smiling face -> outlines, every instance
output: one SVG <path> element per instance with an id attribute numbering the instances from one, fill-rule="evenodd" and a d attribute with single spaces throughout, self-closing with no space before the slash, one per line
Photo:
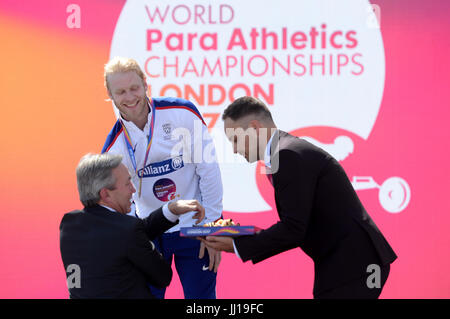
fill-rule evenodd
<path id="1" fill-rule="evenodd" d="M 127 168 L 122 164 L 111 171 L 115 179 L 116 183 L 112 189 L 104 189 L 105 191 L 103 201 L 107 206 L 115 210 L 120 213 L 125 214 L 129 213 L 131 209 L 131 204 L 132 194 L 136 191 L 132 183 L 130 175 Z"/>
<path id="2" fill-rule="evenodd" d="M 132 121 L 137 126 L 142 129 L 147 121 L 148 112 L 149 112 L 146 95 L 147 86 L 135 71 L 128 71 L 126 72 L 119 72 L 108 75 L 107 79 L 108 85 L 108 92 L 110 97 L 113 101 L 124 119 L 128 121 Z"/>

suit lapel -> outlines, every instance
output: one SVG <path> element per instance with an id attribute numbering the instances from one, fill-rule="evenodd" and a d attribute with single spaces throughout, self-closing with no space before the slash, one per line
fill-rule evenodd
<path id="1" fill-rule="evenodd" d="M 266 172 L 266 175 L 269 181 L 272 185 L 273 187 L 273 178 L 272 173 L 268 172 Z"/>
<path id="2" fill-rule="evenodd" d="M 280 141 L 287 133 L 284 132 L 278 129 L 275 133 L 271 143 L 271 164 L 270 173 L 273 175 L 277 173 L 279 168 L 279 159 Z"/>

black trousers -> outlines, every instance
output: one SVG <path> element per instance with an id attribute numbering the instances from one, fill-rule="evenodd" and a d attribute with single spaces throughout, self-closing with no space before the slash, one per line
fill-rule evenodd
<path id="1" fill-rule="evenodd" d="M 390 264 L 380 267 L 380 288 L 369 288 L 367 284 L 367 279 L 370 274 L 367 275 L 343 285 L 332 289 L 321 292 L 313 296 L 316 299 L 377 299 L 381 293 L 382 290 L 387 280 L 389 274 L 390 268 Z"/>

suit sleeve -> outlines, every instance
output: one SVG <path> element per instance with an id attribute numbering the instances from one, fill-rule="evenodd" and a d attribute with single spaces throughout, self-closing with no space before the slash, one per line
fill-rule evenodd
<path id="1" fill-rule="evenodd" d="M 318 167 L 319 163 L 313 160 L 306 154 L 301 155 L 289 150 L 281 150 L 279 156 L 279 169 L 277 173 L 273 175 L 277 203 L 277 207 L 280 221 L 256 235 L 239 237 L 235 239 L 235 245 L 243 261 L 251 260 L 256 263 L 285 251 L 299 246 L 304 238 L 311 214 L 313 204 L 315 187 L 319 170 Z"/>
<path id="2" fill-rule="evenodd" d="M 142 220 L 145 232 L 149 239 L 153 240 L 154 239 L 161 235 L 167 230 L 179 223 L 177 222 L 171 222 L 165 217 L 161 207 L 153 212 L 147 217 Z"/>
<path id="3" fill-rule="evenodd" d="M 172 277 L 172 269 L 164 259 L 160 253 L 154 248 L 146 234 L 144 224 L 141 220 L 137 219 L 136 220 L 135 228 L 131 233 L 128 245 L 127 252 L 128 257 L 130 260 L 144 275 L 149 284 L 159 288 L 163 288 L 169 285 Z"/>

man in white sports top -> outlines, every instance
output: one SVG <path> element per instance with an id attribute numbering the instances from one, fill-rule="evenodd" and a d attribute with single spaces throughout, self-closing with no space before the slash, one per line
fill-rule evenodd
<path id="1" fill-rule="evenodd" d="M 133 182 L 137 190 L 133 197 L 136 206 L 134 215 L 143 219 L 152 211 L 171 200 L 186 199 L 196 199 L 205 207 L 205 217 L 203 224 L 221 219 L 222 213 L 222 196 L 223 192 L 220 171 L 216 158 L 214 145 L 202 116 L 193 103 L 180 98 L 148 98 L 146 78 L 136 60 L 116 57 L 109 61 L 105 66 L 105 84 L 109 96 L 119 111 L 119 117 L 107 138 L 102 151 L 121 154 L 123 158 L 123 163 L 131 173 Z M 183 288 L 185 299 L 216 299 L 216 274 L 221 258 L 220 252 L 207 248 L 209 254 L 204 254 L 205 248 L 198 240 L 178 236 L 180 227 L 189 227 L 193 225 L 192 212 L 180 217 L 179 224 L 169 230 L 154 242 L 170 265 L 173 258 Z M 158 298 L 164 298 L 165 290 L 151 287 L 152 293 Z"/>

